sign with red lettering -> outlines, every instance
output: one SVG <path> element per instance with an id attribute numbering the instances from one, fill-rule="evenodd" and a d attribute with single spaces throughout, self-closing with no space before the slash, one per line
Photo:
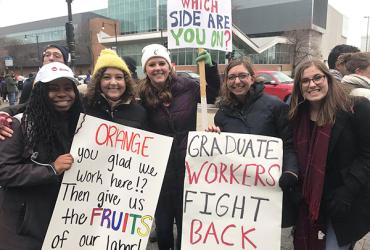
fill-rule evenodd
<path id="1" fill-rule="evenodd" d="M 232 51 L 232 30 L 231 7 L 231 0 L 167 0 L 167 20 L 168 42 L 168 48 L 182 48 L 186 47 L 197 48 L 204 48 L 227 51 Z"/>
<path id="2" fill-rule="evenodd" d="M 231 249 L 239 250 L 244 249 L 280 250 L 281 221 L 282 217 L 282 192 L 278 185 L 278 181 L 281 173 L 283 151 L 281 138 L 244 134 L 226 133 L 190 132 L 188 139 L 184 190 L 182 240 L 182 248 L 187 250 L 204 249 L 220 250 Z"/>
<path id="3" fill-rule="evenodd" d="M 72 168 L 65 172 L 58 198 L 42 249 L 146 249 L 147 242 L 151 228 L 157 203 L 172 143 L 172 138 L 125 126 L 82 114 L 79 121 L 71 150 L 74 160 Z"/>

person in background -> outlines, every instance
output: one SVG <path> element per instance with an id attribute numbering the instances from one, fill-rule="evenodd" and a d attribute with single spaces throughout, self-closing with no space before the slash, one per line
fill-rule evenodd
<path id="1" fill-rule="evenodd" d="M 355 96 L 363 96 L 370 99 L 370 52 L 358 52 L 356 53 L 349 53 L 341 55 L 340 57 L 344 62 L 346 69 L 349 74 L 344 76 L 341 81 L 344 85 L 348 93 Z"/>
<path id="2" fill-rule="evenodd" d="M 7 73 L 5 77 L 5 82 L 8 95 L 9 103 L 10 106 L 15 105 L 17 101 L 17 83 L 14 77 L 14 73 L 11 71 Z"/>
<path id="3" fill-rule="evenodd" d="M 26 103 L 30 95 L 35 77 L 35 73 L 30 73 L 27 79 L 24 81 L 22 90 L 21 95 L 19 100 L 19 104 L 21 104 Z"/>
<path id="4" fill-rule="evenodd" d="M 88 70 L 86 77 L 84 80 L 84 84 L 89 84 L 91 81 L 91 70 Z"/>
<path id="5" fill-rule="evenodd" d="M 334 77 L 336 79 L 340 82 L 343 77 L 345 73 L 345 67 L 343 63 L 341 61 L 337 62 L 339 56 L 345 53 L 349 53 L 360 52 L 360 50 L 356 47 L 349 45 L 344 44 L 340 44 L 340 45 L 335 46 L 331 51 L 328 56 L 328 65 L 331 73 Z"/>
<path id="6" fill-rule="evenodd" d="M 136 62 L 132 57 L 128 56 L 123 56 L 123 58 L 127 65 L 131 73 L 132 77 L 135 80 L 133 81 L 138 81 L 138 76 L 136 71 L 137 67 L 137 63 Z"/>
<path id="7" fill-rule="evenodd" d="M 6 88 L 5 79 L 3 76 L 0 76 L 0 97 L 1 97 L 3 102 L 6 102 L 7 92 Z"/>
<path id="8" fill-rule="evenodd" d="M 56 44 L 51 44 L 46 47 L 42 53 L 42 65 L 44 65 L 53 62 L 59 62 L 68 65 L 69 59 L 69 52 L 67 48 L 65 46 Z M 21 95 L 19 104 L 22 104 L 27 102 L 30 96 L 33 84 L 33 81 L 30 81 L 26 80 L 24 84 L 23 85 L 23 89 Z M 35 73 L 30 73 L 29 78 L 27 79 L 32 79 L 30 75 L 35 75 Z"/>
<path id="9" fill-rule="evenodd" d="M 42 64 L 44 65 L 48 63 L 55 62 L 60 62 L 65 64 L 68 65 L 70 60 L 69 56 L 69 52 L 68 48 L 62 45 L 54 44 L 49 44 L 51 45 L 47 45 L 47 46 L 42 53 L 42 60 L 43 60 Z"/>
<path id="10" fill-rule="evenodd" d="M 32 250 L 41 248 L 58 194 L 63 173 L 70 168 L 73 162 L 73 157 L 69 154 L 70 148 L 81 110 L 81 104 L 76 86 L 77 82 L 73 76 L 72 70 L 67 66 L 58 62 L 53 62 L 42 67 L 37 74 L 32 94 L 21 119 L 12 118 L 11 126 L 14 132 L 12 137 L 0 143 L 0 244 L 2 249 Z"/>
<path id="11" fill-rule="evenodd" d="M 341 250 L 349 249 L 370 230 L 370 131 L 370 103 L 366 98 L 349 96 L 344 90 L 341 84 L 338 84 L 324 63 L 318 60 L 309 60 L 298 65 L 295 77 L 289 116 L 293 126 L 294 142 L 300 168 L 299 175 L 299 182 L 303 198 L 300 203 L 299 214 L 294 236 L 294 245 L 296 250 L 320 249 Z"/>
<path id="12" fill-rule="evenodd" d="M 283 143 L 283 156 L 282 175 L 279 181 L 279 185 L 284 192 L 283 211 L 283 216 L 282 227 L 288 227 L 294 225 L 297 207 L 295 206 L 297 197 L 295 190 L 298 179 L 298 165 L 296 155 L 293 146 L 293 140 L 291 127 L 288 118 L 288 105 L 273 96 L 268 95 L 263 92 L 264 86 L 263 82 L 256 82 L 253 66 L 249 59 L 245 58 L 238 58 L 229 62 L 225 69 L 224 78 L 224 83 L 221 87 L 220 96 L 216 102 L 219 109 L 216 113 L 214 119 L 214 125 L 210 125 L 207 130 L 210 132 L 226 132 L 261 135 L 276 137 L 282 139 Z"/>
<path id="13" fill-rule="evenodd" d="M 165 250 L 174 249 L 174 244 L 173 225 L 175 220 L 177 228 L 177 234 L 176 249 L 181 250 L 182 214 L 182 206 L 183 188 L 185 172 L 185 160 L 188 131 L 196 131 L 196 122 L 197 104 L 200 99 L 199 92 L 199 85 L 193 80 L 176 76 L 172 66 L 169 51 L 164 46 L 157 44 L 150 44 L 143 48 L 141 61 L 145 77 L 139 84 L 138 92 L 142 105 L 146 108 L 148 115 L 149 130 L 153 132 L 172 137 L 174 138 L 158 202 L 155 216 L 155 220 L 158 246 L 160 250 Z M 217 66 L 213 65 L 209 70 L 214 70 L 213 78 L 207 79 L 207 92 L 211 89 L 217 89 L 211 93 L 217 93 L 220 82 L 218 76 Z M 205 61 L 211 62 L 209 53 Z M 209 95 L 206 97 L 211 100 L 216 97 Z"/>

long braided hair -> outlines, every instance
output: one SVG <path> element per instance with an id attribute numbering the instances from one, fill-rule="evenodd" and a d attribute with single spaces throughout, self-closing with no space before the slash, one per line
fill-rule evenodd
<path id="1" fill-rule="evenodd" d="M 48 147 L 43 147 L 49 152 L 45 152 L 49 161 L 53 161 L 61 153 L 57 151 L 63 143 L 60 140 L 64 137 L 59 133 L 61 132 L 60 125 L 63 118 L 68 120 L 68 134 L 69 138 L 64 138 L 70 141 L 72 140 L 77 124 L 80 112 L 82 111 L 82 105 L 79 97 L 79 93 L 75 84 L 73 84 L 75 95 L 75 100 L 71 108 L 67 112 L 66 116 L 61 116 L 61 114 L 55 110 L 53 105 L 48 98 L 49 83 L 37 82 L 34 86 L 31 93 L 30 99 L 22 118 L 21 125 L 25 140 L 25 150 L 33 149 L 41 145 L 45 145 Z"/>

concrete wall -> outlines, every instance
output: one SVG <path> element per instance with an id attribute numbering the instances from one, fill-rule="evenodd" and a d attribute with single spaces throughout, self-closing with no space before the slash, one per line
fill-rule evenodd
<path id="1" fill-rule="evenodd" d="M 273 33 L 301 29 L 310 29 L 313 24 L 321 28 L 326 28 L 326 12 L 327 0 L 263 0 L 255 1 L 252 0 L 248 1 L 233 1 L 233 23 L 237 25 L 240 29 L 248 35 L 254 35 L 266 33 Z"/>
<path id="2" fill-rule="evenodd" d="M 342 14 L 340 13 L 335 9 L 329 5 L 328 7 L 327 20 L 327 26 L 326 30 L 322 36 L 321 49 L 321 51 L 322 59 L 326 61 L 330 52 L 332 48 L 339 44 L 345 44 L 347 39 L 343 34 L 344 30 L 344 18 Z"/>

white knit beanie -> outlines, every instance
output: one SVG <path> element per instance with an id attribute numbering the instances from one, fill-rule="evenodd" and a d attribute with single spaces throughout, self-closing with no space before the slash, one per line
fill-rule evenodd
<path id="1" fill-rule="evenodd" d="M 148 60 L 154 57 L 161 57 L 165 59 L 171 68 L 171 63 L 170 54 L 167 48 L 159 44 L 152 44 L 145 46 L 142 50 L 142 56 L 141 61 L 143 70 L 145 73 L 145 66 Z"/>

